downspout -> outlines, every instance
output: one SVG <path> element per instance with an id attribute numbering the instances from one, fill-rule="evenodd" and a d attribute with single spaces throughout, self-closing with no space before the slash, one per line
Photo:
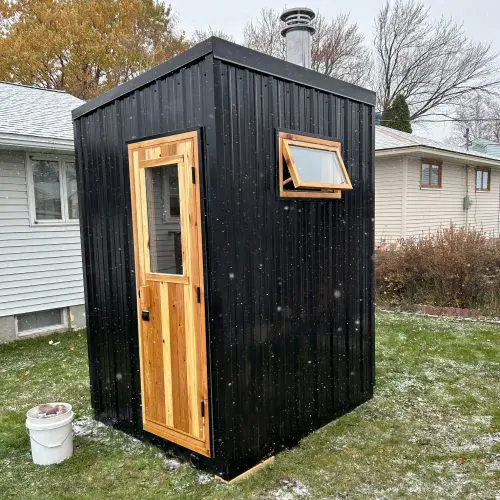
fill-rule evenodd
<path id="1" fill-rule="evenodd" d="M 401 218 L 401 237 L 405 240 L 407 237 L 407 206 L 406 208 L 407 200 L 408 176 L 408 159 L 406 155 L 401 158 L 402 168 L 402 195 Z"/>
<path id="2" fill-rule="evenodd" d="M 465 167 L 466 183 L 465 182 L 466 188 L 465 197 L 464 201 L 465 219 L 465 227 L 467 231 L 468 229 L 468 223 L 469 201 L 469 167 L 467 163 L 466 163 Z"/>
<path id="3" fill-rule="evenodd" d="M 465 228 L 468 232 L 468 212 L 470 207 L 469 190 L 469 176 L 468 172 L 469 172 L 468 164 L 466 162 L 465 166 L 466 184 L 466 190 L 465 197 L 463 203 L 463 207 L 465 211 Z M 464 137 L 466 141 L 466 148 L 467 152 L 469 151 L 470 141 L 470 130 L 468 126 L 465 132 Z"/>

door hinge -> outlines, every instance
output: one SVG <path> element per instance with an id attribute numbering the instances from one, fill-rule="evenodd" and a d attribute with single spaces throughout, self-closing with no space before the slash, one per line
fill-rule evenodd
<path id="1" fill-rule="evenodd" d="M 192 183 L 195 184 L 196 184 L 196 175 L 195 168 L 193 165 L 192 170 Z"/>
<path id="2" fill-rule="evenodd" d="M 203 399 L 201 402 L 201 417 L 205 417 L 205 403 Z"/>
<path id="3" fill-rule="evenodd" d="M 197 287 L 196 291 L 197 299 L 197 303 L 201 303 L 201 292 L 200 287 Z"/>

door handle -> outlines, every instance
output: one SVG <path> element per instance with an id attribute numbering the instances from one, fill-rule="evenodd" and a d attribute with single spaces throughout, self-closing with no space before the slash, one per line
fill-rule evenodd
<path id="1" fill-rule="evenodd" d="M 150 319 L 150 315 L 149 310 L 142 310 L 141 316 L 143 321 L 149 321 Z"/>

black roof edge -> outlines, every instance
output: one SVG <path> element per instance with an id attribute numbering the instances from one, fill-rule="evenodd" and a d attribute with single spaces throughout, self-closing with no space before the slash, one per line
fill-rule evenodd
<path id="1" fill-rule="evenodd" d="M 120 85 L 114 88 L 76 108 L 72 112 L 72 118 L 74 120 L 99 108 L 104 105 L 109 103 L 155 81 L 160 78 L 179 69 L 184 66 L 202 58 L 213 51 L 212 45 L 213 39 L 209 38 L 180 54 Z"/>
<path id="2" fill-rule="evenodd" d="M 156 67 L 119 86 L 76 108 L 71 113 L 74 120 L 138 89 L 151 83 L 160 78 L 212 53 L 214 58 L 239 66 L 321 90 L 370 105 L 375 105 L 375 92 L 325 75 L 317 72 L 259 52 L 216 37 L 211 37 Z"/>
<path id="3" fill-rule="evenodd" d="M 313 70 L 268 55 L 213 36 L 213 50 L 214 58 L 289 81 L 321 90 L 343 97 L 370 105 L 375 105 L 376 99 L 376 93 L 370 90 L 323 74 Z"/>

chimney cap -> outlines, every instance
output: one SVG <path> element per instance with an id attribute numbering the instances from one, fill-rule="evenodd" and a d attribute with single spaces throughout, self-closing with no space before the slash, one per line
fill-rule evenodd
<path id="1" fill-rule="evenodd" d="M 281 31 L 282 36 L 285 36 L 288 32 L 296 29 L 301 30 L 309 31 L 311 35 L 314 34 L 315 30 L 310 23 L 316 17 L 314 11 L 307 7 L 297 7 L 284 10 L 279 19 L 285 23 L 285 27 Z"/>

